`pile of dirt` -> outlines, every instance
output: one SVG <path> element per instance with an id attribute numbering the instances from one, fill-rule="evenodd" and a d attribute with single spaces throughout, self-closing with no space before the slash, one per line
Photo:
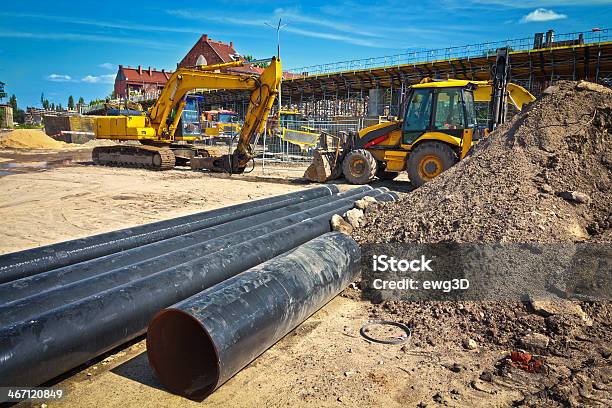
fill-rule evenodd
<path id="1" fill-rule="evenodd" d="M 411 243 L 465 242 L 612 242 L 612 146 L 610 135 L 612 124 L 612 91 L 602 86 L 585 82 L 559 82 L 520 114 L 476 146 L 470 156 L 434 180 L 393 203 L 379 204 L 366 208 L 363 226 L 355 229 L 352 236 L 362 244 L 398 242 Z M 610 302 L 574 302 L 567 300 L 552 311 L 537 311 L 530 302 L 506 301 L 414 301 L 389 300 L 369 306 L 371 318 L 400 321 L 413 327 L 413 346 L 420 348 L 471 348 L 470 339 L 479 352 L 497 353 L 501 357 L 498 365 L 482 366 L 476 358 L 472 367 L 483 374 L 473 380 L 505 385 L 519 390 L 524 397 L 515 404 L 533 406 L 558 406 L 611 405 L 609 378 L 612 378 L 610 320 L 612 309 Z M 503 357 L 520 348 L 543 356 L 546 360 L 546 372 L 531 373 L 502 364 Z"/>
<path id="2" fill-rule="evenodd" d="M 612 90 L 592 83 L 561 82 L 510 122 L 501 127 L 474 148 L 470 156 L 438 177 L 397 202 L 368 212 L 365 226 L 356 232 L 355 238 L 362 243 L 377 242 L 523 242 L 529 241 L 554 242 L 589 240 L 610 241 L 612 197 L 611 193 L 612 149 L 610 130 L 612 123 Z"/>
<path id="3" fill-rule="evenodd" d="M 0 135 L 0 148 L 19 149 L 60 149 L 66 147 L 66 143 L 58 141 L 46 135 L 43 131 L 34 129 L 17 129 Z"/>

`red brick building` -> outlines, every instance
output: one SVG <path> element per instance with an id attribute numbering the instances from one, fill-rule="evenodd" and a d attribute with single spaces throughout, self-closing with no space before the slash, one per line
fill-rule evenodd
<path id="1" fill-rule="evenodd" d="M 171 75 L 171 71 L 148 69 L 125 67 L 120 65 L 115 81 L 114 89 L 116 97 L 121 99 L 139 97 L 146 99 L 153 99 L 157 97 Z M 198 40 L 183 59 L 177 64 L 177 68 L 190 67 L 198 65 L 210 65 L 231 62 L 241 59 L 240 55 L 234 48 L 233 42 L 226 43 L 213 40 L 205 33 Z M 229 69 L 226 71 L 253 74 L 261 74 L 262 68 L 248 65 Z M 289 73 L 285 73 L 284 78 L 291 77 Z"/>
<path id="2" fill-rule="evenodd" d="M 119 69 L 115 80 L 114 89 L 116 97 L 123 99 L 129 97 L 140 96 L 145 99 L 152 98 L 156 98 L 172 73 L 164 70 L 159 71 L 150 67 L 144 70 L 140 65 L 136 68 L 126 67 L 119 65 Z"/>
<path id="3" fill-rule="evenodd" d="M 239 60 L 240 56 L 233 47 L 233 43 L 232 41 L 228 44 L 210 39 L 207 34 L 203 34 L 183 59 L 177 65 L 179 68 L 188 67 L 199 65 L 210 65 L 224 63 Z"/>

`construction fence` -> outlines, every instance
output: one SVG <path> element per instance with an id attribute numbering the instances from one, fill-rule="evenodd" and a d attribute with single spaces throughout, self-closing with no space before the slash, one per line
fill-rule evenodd
<path id="1" fill-rule="evenodd" d="M 364 127 L 379 121 L 367 118 L 355 118 L 330 121 L 303 120 L 299 121 L 285 121 L 281 129 L 267 129 L 257 137 L 253 144 L 256 155 L 255 159 L 256 167 L 260 167 L 262 171 L 268 166 L 280 166 L 300 171 L 312 160 L 314 150 L 323 147 L 334 147 L 341 140 L 345 140 L 350 132 L 355 132 Z M 213 146 L 223 151 L 231 152 L 235 148 L 237 136 L 232 134 L 204 139 L 203 144 L 207 146 Z"/>

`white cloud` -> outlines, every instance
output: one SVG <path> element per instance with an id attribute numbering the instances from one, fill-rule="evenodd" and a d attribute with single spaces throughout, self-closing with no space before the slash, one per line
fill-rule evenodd
<path id="1" fill-rule="evenodd" d="M 76 41 L 100 42 L 126 44 L 134 44 L 140 46 L 147 46 L 153 48 L 169 48 L 176 49 L 177 46 L 169 43 L 162 43 L 158 41 L 150 41 L 136 38 L 116 37 L 108 35 L 97 35 L 66 33 L 36 33 L 20 31 L 0 31 L 0 38 L 14 38 L 23 39 L 46 40 Z"/>
<path id="2" fill-rule="evenodd" d="M 114 74 L 104 74 L 106 75 L 101 75 L 97 76 L 89 75 L 83 77 L 81 81 L 87 83 L 114 83 L 116 75 Z"/>
<path id="3" fill-rule="evenodd" d="M 567 18 L 567 15 L 563 14 L 556 13 L 555 11 L 542 8 L 538 8 L 525 16 L 520 20 L 521 23 L 540 22 L 545 22 L 558 20 Z"/>
<path id="4" fill-rule="evenodd" d="M 118 66 L 114 64 L 107 62 L 100 64 L 99 67 L 102 68 L 109 70 L 113 70 L 113 71 L 118 69 Z"/>
<path id="5" fill-rule="evenodd" d="M 160 26 L 144 24 L 137 24 L 129 22 L 107 21 L 75 18 L 67 16 L 26 13 L 0 12 L 0 15 L 19 18 L 42 19 L 61 23 L 85 25 L 106 28 L 112 28 L 124 30 L 140 31 L 151 32 L 149 31 L 179 33 L 189 33 L 198 34 L 202 32 L 198 27 L 178 27 Z"/>
<path id="6" fill-rule="evenodd" d="M 266 29 L 265 25 L 269 20 L 263 17 L 258 17 L 250 16 L 250 18 L 235 16 L 224 16 L 207 13 L 201 13 L 191 10 L 174 9 L 176 10 L 166 10 L 167 13 L 174 16 L 187 19 L 212 21 L 229 25 L 257 27 L 261 29 Z M 282 31 L 304 36 L 330 40 L 375 48 L 391 48 L 389 43 L 378 40 L 361 39 L 359 35 L 340 34 L 318 31 L 316 29 L 304 29 L 296 27 L 290 23 Z M 306 17 L 298 14 L 292 14 L 293 17 L 297 17 L 301 22 L 312 21 L 310 17 Z M 319 22 L 318 25 L 326 27 L 332 23 L 323 21 L 323 23 Z M 347 26 L 341 26 L 342 30 L 337 31 L 347 32 L 350 28 Z"/>
<path id="7" fill-rule="evenodd" d="M 58 82 L 68 82 L 72 81 L 71 75 L 70 77 L 69 75 L 57 74 L 54 73 L 49 75 L 48 74 L 47 78 L 49 81 Z"/>

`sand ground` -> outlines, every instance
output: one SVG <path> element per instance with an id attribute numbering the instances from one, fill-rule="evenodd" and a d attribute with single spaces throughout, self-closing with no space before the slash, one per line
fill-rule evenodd
<path id="1" fill-rule="evenodd" d="M 69 395 L 60 402 L 46 402 L 47 406 L 113 406 L 132 407 L 209 406 L 213 407 L 272 406 L 420 406 L 442 403 L 452 406 L 507 406 L 521 395 L 509 384 L 484 383 L 477 378 L 482 369 L 493 365 L 500 357 L 499 352 L 462 349 L 460 337 L 452 344 L 421 343 L 390 346 L 370 343 L 359 336 L 359 328 L 372 317 L 371 303 L 360 300 L 358 292 L 350 290 L 336 298 L 235 376 L 205 401 L 194 402 L 165 391 L 157 381 L 148 365 L 143 338 L 137 339 L 56 380 L 53 385 L 65 389 Z M 211 175 L 179 169 L 165 172 L 98 167 L 87 164 L 90 150 L 54 151 L 19 151 L 1 150 L 0 155 L 0 229 L 3 239 L 0 243 L 0 254 L 61 241 L 298 190 L 308 187 L 300 178 L 304 169 L 272 167 L 241 176 Z M 402 177 L 398 182 L 385 184 L 398 191 L 410 191 L 410 184 Z M 458 364 L 464 367 L 459 373 L 447 368 Z"/>

